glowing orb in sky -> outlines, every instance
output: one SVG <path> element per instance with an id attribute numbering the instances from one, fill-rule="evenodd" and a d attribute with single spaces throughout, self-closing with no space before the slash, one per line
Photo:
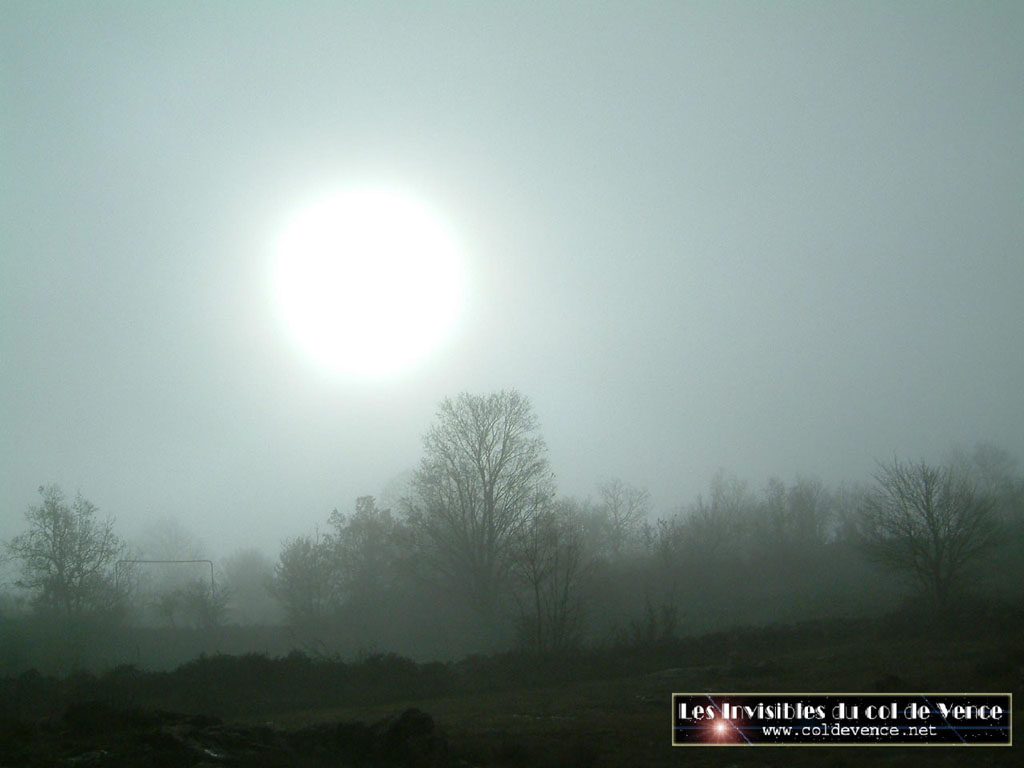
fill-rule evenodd
<path id="1" fill-rule="evenodd" d="M 295 339 L 316 361 L 332 370 L 348 374 L 375 376 L 392 374 L 427 355 L 442 339 L 457 317 L 462 292 L 462 273 L 455 241 L 441 221 L 425 206 L 413 198 L 383 189 L 341 191 L 324 196 L 299 209 L 287 220 L 276 245 L 272 281 L 278 309 Z"/>

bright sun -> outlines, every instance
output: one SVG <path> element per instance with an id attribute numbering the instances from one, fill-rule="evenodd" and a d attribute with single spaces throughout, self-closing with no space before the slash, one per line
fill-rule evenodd
<path id="1" fill-rule="evenodd" d="M 299 209 L 286 222 L 276 245 L 272 280 L 277 306 L 285 323 L 301 346 L 322 365 L 342 373 L 375 376 L 394 373 L 424 356 L 440 341 L 457 316 L 462 292 L 462 274 L 454 239 L 442 223 L 427 207 L 409 197 L 386 190 L 346 190 L 324 196 Z"/>

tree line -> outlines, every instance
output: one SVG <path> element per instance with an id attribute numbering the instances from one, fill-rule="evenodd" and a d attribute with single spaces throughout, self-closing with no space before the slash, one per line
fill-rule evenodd
<path id="1" fill-rule="evenodd" d="M 515 647 L 542 654 L 564 652 L 586 642 L 647 644 L 726 626 L 891 609 L 910 599 L 934 614 L 950 614 L 978 586 L 996 598 L 1020 601 L 1024 547 L 1024 482 L 1011 455 L 988 445 L 939 465 L 894 459 L 880 464 L 870 484 L 832 489 L 813 479 L 771 480 L 758 492 L 724 471 L 714 476 L 708 494 L 655 521 L 648 492 L 617 478 L 601 484 L 588 500 L 559 496 L 536 414 L 527 398 L 515 390 L 445 399 L 423 440 L 423 456 L 401 494 L 387 507 L 371 496 L 358 497 L 350 514 L 334 510 L 316 530 L 285 541 L 274 565 L 252 553 L 236 556 L 231 590 L 192 576 L 161 592 L 146 608 L 162 620 L 209 627 L 226 621 L 229 602 L 247 589 L 251 605 L 270 595 L 278 603 L 297 645 L 330 653 L 385 649 L 434 658 Z M 4 545 L 20 572 L 15 587 L 28 597 L 34 611 L 69 620 L 91 615 L 112 623 L 139 617 L 138 596 L 144 577 L 110 519 L 79 495 L 69 500 L 57 486 L 40 487 L 41 502 L 26 512 L 27 530 Z M 175 550 L 196 556 L 196 548 Z"/>

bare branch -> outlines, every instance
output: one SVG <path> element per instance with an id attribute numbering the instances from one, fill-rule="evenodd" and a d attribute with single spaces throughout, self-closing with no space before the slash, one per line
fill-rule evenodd
<path id="1" fill-rule="evenodd" d="M 413 481 L 414 499 L 410 500 L 409 519 L 427 545 L 437 570 L 447 575 L 456 584 L 465 586 L 479 609 L 490 611 L 508 574 L 510 545 L 517 532 L 552 498 L 554 485 L 546 458 L 544 440 L 537 434 L 538 422 L 527 399 L 514 390 L 482 396 L 464 394 L 442 402 L 436 422 L 424 436 L 424 456 Z"/>
<path id="2" fill-rule="evenodd" d="M 881 466 L 875 476 L 876 488 L 864 501 L 860 512 L 861 548 L 873 560 L 895 571 L 908 574 L 933 601 L 936 608 L 945 609 L 952 594 L 968 574 L 970 567 L 999 543 L 991 498 L 977 492 L 963 472 L 951 467 L 933 467 L 924 463 L 908 464 L 895 460 L 890 464 Z"/>

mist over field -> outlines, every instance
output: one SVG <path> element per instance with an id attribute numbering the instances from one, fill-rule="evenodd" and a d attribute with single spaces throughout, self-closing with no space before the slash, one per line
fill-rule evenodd
<path id="1" fill-rule="evenodd" d="M 177 668 L 206 653 L 359 663 L 418 676 L 417 690 L 467 691 L 493 672 L 411 672 L 388 653 L 428 665 L 505 654 L 537 661 L 608 652 L 592 668 L 649 672 L 655 661 L 618 662 L 616 654 L 660 653 L 659 665 L 684 643 L 746 628 L 722 663 L 769 642 L 755 632 L 793 626 L 797 645 L 853 621 L 850 637 L 895 620 L 897 634 L 931 626 L 957 650 L 969 626 L 988 640 L 964 684 L 1019 687 L 1022 650 L 1010 640 L 1024 601 L 1024 214 L 1024 7 L 1017 3 L 483 3 L 46 4 L 12 0 L 0 17 L 0 478 L 0 676 Z M 872 666 L 870 686 L 899 666 L 890 659 Z"/>

